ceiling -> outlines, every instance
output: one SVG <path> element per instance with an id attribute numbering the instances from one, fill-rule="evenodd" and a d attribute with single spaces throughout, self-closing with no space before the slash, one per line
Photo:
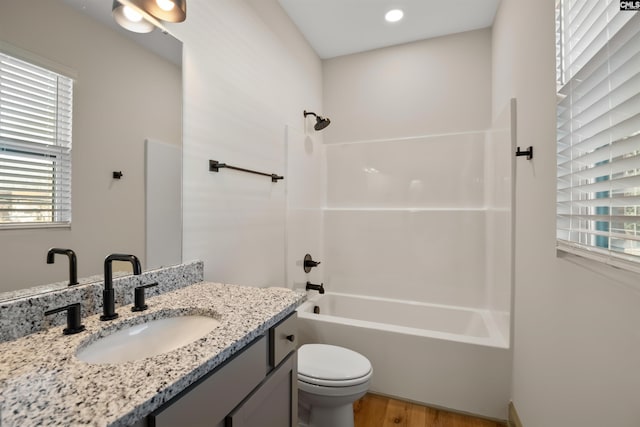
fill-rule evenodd
<path id="1" fill-rule="evenodd" d="M 324 59 L 450 34 L 488 27 L 492 25 L 500 0 L 277 0 L 319 56 Z M 396 8 L 404 10 L 404 19 L 395 23 L 387 23 L 384 18 L 385 12 Z"/>

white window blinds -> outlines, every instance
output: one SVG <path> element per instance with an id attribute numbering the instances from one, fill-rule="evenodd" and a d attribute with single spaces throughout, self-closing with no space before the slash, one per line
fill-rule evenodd
<path id="1" fill-rule="evenodd" d="M 558 43 L 559 53 L 557 127 L 557 232 L 558 244 L 561 249 L 577 252 L 615 265 L 640 267 L 640 245 L 640 13 L 619 10 L 619 0 L 564 0 L 558 3 Z"/>
<path id="2" fill-rule="evenodd" d="M 71 139 L 72 117 L 72 79 L 0 52 L 0 227 L 39 225 L 68 225 L 71 221 Z"/>

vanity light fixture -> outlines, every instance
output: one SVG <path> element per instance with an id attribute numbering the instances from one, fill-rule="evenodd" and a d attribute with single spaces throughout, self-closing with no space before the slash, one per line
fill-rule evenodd
<path id="1" fill-rule="evenodd" d="M 138 0 L 133 3 L 140 4 L 142 9 L 154 17 L 162 21 L 175 23 L 182 22 L 186 19 L 186 0 Z"/>
<path id="2" fill-rule="evenodd" d="M 119 25 L 128 30 L 140 33 L 148 33 L 154 30 L 158 21 L 173 22 L 173 23 L 182 22 L 186 19 L 186 0 L 127 0 L 122 2 L 118 0 L 113 1 L 112 11 L 114 18 Z"/>
<path id="3" fill-rule="evenodd" d="M 404 16 L 404 12 L 400 9 L 393 9 L 388 11 L 385 15 L 385 20 L 388 22 L 396 22 L 400 21 L 403 17 Z"/>
<path id="4" fill-rule="evenodd" d="M 130 31 L 138 33 L 150 33 L 155 29 L 155 25 L 144 18 L 142 14 L 129 5 L 124 5 L 117 0 L 114 0 L 112 10 L 113 17 L 120 26 Z"/>

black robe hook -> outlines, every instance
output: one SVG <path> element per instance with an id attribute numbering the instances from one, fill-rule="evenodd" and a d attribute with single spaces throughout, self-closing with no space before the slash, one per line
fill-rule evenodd
<path id="1" fill-rule="evenodd" d="M 515 154 L 517 156 L 527 156 L 527 159 L 530 160 L 533 158 L 533 147 L 531 146 L 529 146 L 527 150 L 523 151 L 520 150 L 520 147 L 517 147 L 517 150 Z"/>

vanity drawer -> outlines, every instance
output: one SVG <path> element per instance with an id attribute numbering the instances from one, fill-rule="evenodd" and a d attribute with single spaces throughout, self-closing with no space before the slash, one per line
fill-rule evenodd
<path id="1" fill-rule="evenodd" d="M 270 329 L 269 335 L 270 343 L 269 364 L 272 368 L 278 365 L 288 354 L 296 349 L 298 340 L 297 333 L 297 312 L 295 311 L 275 326 Z"/>

